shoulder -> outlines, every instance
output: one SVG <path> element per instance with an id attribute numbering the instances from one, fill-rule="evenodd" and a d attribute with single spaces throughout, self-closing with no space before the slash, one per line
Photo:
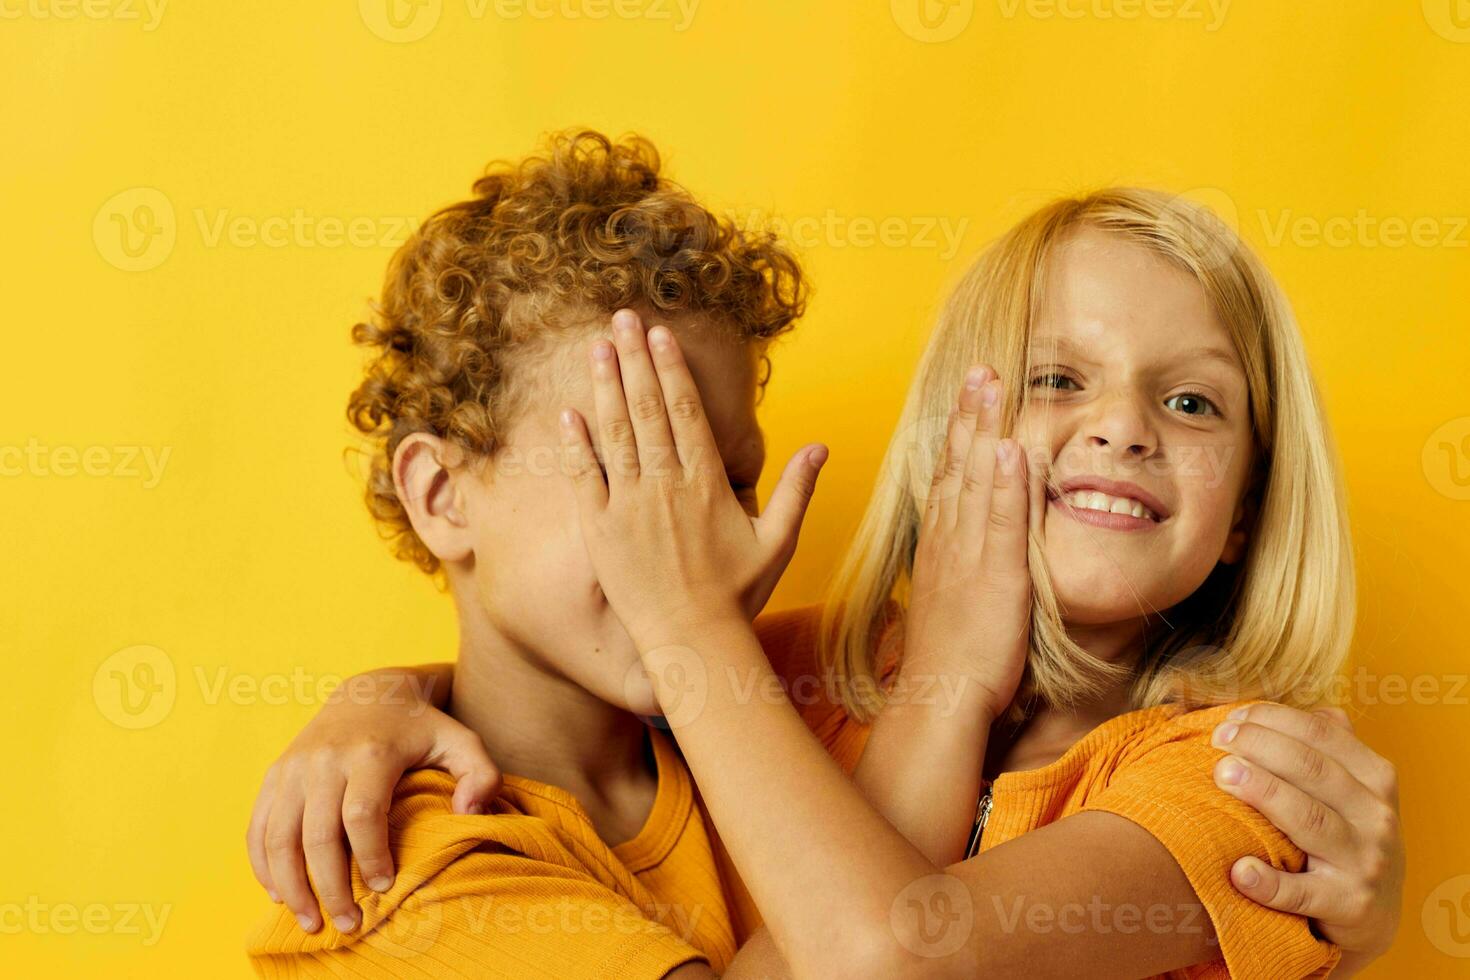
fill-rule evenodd
<path id="1" fill-rule="evenodd" d="M 1281 870 L 1297 873 L 1304 867 L 1305 854 L 1258 811 L 1220 789 L 1214 782 L 1215 765 L 1226 753 L 1212 744 L 1213 731 L 1243 702 L 1195 710 L 1160 708 L 1134 714 L 1134 723 L 1097 747 L 1099 790 L 1091 793 L 1081 809 L 1114 813 L 1138 825 L 1158 840 L 1180 866 L 1213 922 L 1232 975 L 1260 975 L 1253 970 L 1276 970 L 1289 963 L 1291 975 L 1305 975 L 1334 961 L 1335 950 L 1314 938 L 1305 919 L 1259 906 L 1236 891 L 1228 876 L 1238 858 L 1251 854 Z"/>
<path id="2" fill-rule="evenodd" d="M 407 958 L 429 974 L 459 974 L 466 964 L 477 963 L 484 976 L 660 976 L 677 966 L 704 956 L 665 924 L 648 918 L 611 872 L 615 861 L 567 794 L 553 787 L 508 775 L 490 814 L 458 815 L 452 810 L 453 778 L 435 769 L 408 772 L 397 786 L 389 814 L 390 840 L 397 872 L 392 889 L 380 895 L 366 888 L 354 864 L 352 889 L 364 915 L 359 929 L 345 935 L 329 922 L 315 935 L 303 933 L 286 910 L 280 906 L 247 937 L 247 951 L 260 974 L 385 977 L 401 975 Z"/>
<path id="3" fill-rule="evenodd" d="M 1112 801 L 1133 800 L 1143 806 L 1189 810 L 1200 820 L 1205 813 L 1217 813 L 1266 832 L 1275 830 L 1257 812 L 1224 793 L 1214 782 L 1214 766 L 1227 753 L 1213 744 L 1214 732 L 1240 704 L 1230 704 L 1195 710 L 1166 706 L 1130 713 L 1099 727 L 1078 746 L 1098 778 L 1089 805 L 1102 796 Z"/>
<path id="4" fill-rule="evenodd" d="M 836 618 L 841 612 L 840 606 L 830 607 L 818 604 L 765 613 L 755 619 L 754 629 L 774 671 L 790 684 L 794 680 L 810 676 L 825 682 L 830 667 L 822 661 L 821 650 L 828 633 L 834 630 Z M 901 630 L 897 629 L 902 617 L 898 603 L 890 601 L 880 622 L 876 624 L 872 643 L 880 655 L 877 659 L 880 676 L 887 676 L 895 670 L 901 651 Z"/>

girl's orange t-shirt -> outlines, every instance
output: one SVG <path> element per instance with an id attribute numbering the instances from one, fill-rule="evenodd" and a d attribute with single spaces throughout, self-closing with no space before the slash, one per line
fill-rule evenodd
<path id="1" fill-rule="evenodd" d="M 577 799 L 556 787 L 510 775 L 490 814 L 474 816 L 452 814 L 453 779 L 433 769 L 408 773 L 400 783 L 388 818 L 397 878 L 386 895 L 369 891 L 353 864 L 353 891 L 364 912 L 363 924 L 351 934 L 338 933 L 329 922 L 314 936 L 301 931 L 286 908 L 277 906 L 246 941 L 251 960 L 260 976 L 659 978 L 681 964 L 702 960 L 721 973 L 743 941 L 760 925 L 760 915 L 720 841 L 673 741 L 656 729 L 650 735 L 660 783 L 649 817 L 634 839 L 612 847 L 600 839 Z M 1305 855 L 1258 813 L 1214 787 L 1213 765 L 1223 753 L 1210 745 L 1210 733 L 1232 706 L 1193 712 L 1161 707 L 1122 715 L 1095 729 L 1049 766 L 996 779 L 982 850 L 1089 808 L 1119 814 L 1150 831 L 1179 862 L 1215 927 L 1222 955 L 1214 962 L 1175 972 L 1177 978 L 1325 976 L 1339 958 L 1336 948 L 1313 937 L 1306 920 L 1258 906 L 1235 891 L 1227 874 L 1236 858 L 1250 853 L 1281 869 L 1300 871 Z M 845 771 L 853 771 L 869 729 L 848 717 L 831 693 L 816 656 L 820 609 L 806 608 L 761 617 L 756 626 L 768 656 L 805 721 Z M 894 670 L 896 651 L 890 651 L 884 676 Z"/>

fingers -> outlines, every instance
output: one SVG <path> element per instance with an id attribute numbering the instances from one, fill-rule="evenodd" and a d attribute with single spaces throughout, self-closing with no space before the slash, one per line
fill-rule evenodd
<path id="1" fill-rule="evenodd" d="M 453 799 L 453 812 L 463 814 L 480 814 L 488 812 L 491 803 L 501 786 L 502 774 L 489 755 L 480 736 L 468 728 L 460 726 L 453 734 L 438 737 L 443 747 L 432 752 L 428 764 L 444 769 L 456 779 L 456 787 Z"/>
<path id="2" fill-rule="evenodd" d="M 989 368 L 979 365 L 969 369 L 948 423 L 945 443 L 937 463 L 926 511 L 930 516 L 930 524 L 944 530 L 955 527 L 960 505 L 960 494 L 965 482 L 977 420 L 982 408 L 981 402 L 991 375 Z"/>
<path id="3" fill-rule="evenodd" d="M 671 473 L 675 445 L 666 410 L 661 384 L 653 364 L 643 323 L 636 313 L 630 310 L 619 310 L 613 317 L 614 343 L 617 351 L 616 370 L 620 374 L 627 413 L 631 420 L 639 473 Z"/>
<path id="4" fill-rule="evenodd" d="M 365 883 L 374 891 L 381 893 L 391 889 L 395 873 L 389 843 L 387 815 L 391 804 L 393 791 L 403 771 L 401 765 L 390 765 L 376 759 L 350 769 L 341 803 L 340 820 Z M 313 865 L 312 874 L 322 889 L 321 872 Z M 323 894 L 323 901 L 329 913 L 335 916 L 336 912 Z"/>
<path id="5" fill-rule="evenodd" d="M 1253 807 L 1280 829 L 1302 850 L 1336 865 L 1352 859 L 1354 841 L 1352 829 L 1337 812 L 1313 796 L 1261 766 L 1236 756 L 1226 756 L 1217 763 L 1214 772 L 1216 784 L 1223 790 Z"/>
<path id="6" fill-rule="evenodd" d="M 282 778 L 278 790 L 278 797 L 268 818 L 265 841 L 270 877 L 283 901 L 295 915 L 304 931 L 313 932 L 320 928 L 321 922 L 316 901 L 307 879 L 302 844 L 302 822 L 306 802 L 297 787 L 299 781 Z"/>
<path id="7" fill-rule="evenodd" d="M 795 551 L 801 525 L 814 492 L 819 473 L 828 456 L 828 449 L 821 444 L 800 449 L 787 464 L 765 510 L 756 521 L 756 534 L 772 552 L 788 561 Z"/>
<path id="8" fill-rule="evenodd" d="M 334 777 L 319 773 L 307 798 L 303 815 L 302 840 L 308 868 L 323 908 L 340 932 L 351 932 L 360 920 L 360 912 L 353 898 L 347 853 L 344 846 L 343 819 L 345 778 L 339 775 Z"/>
<path id="9" fill-rule="evenodd" d="M 1030 486 L 1024 454 L 1016 440 L 1008 438 L 998 441 L 995 450 L 994 486 L 992 492 L 984 545 L 987 572 L 1016 580 L 1016 571 L 1026 567 Z"/>
<path id="10" fill-rule="evenodd" d="M 1335 882 L 1313 872 L 1295 874 L 1281 871 L 1253 856 L 1240 858 L 1232 867 L 1230 876 L 1233 885 L 1242 894 L 1261 905 L 1284 912 L 1325 921 L 1338 921 L 1342 916 L 1346 900 L 1342 893 L 1344 889 Z"/>
<path id="11" fill-rule="evenodd" d="M 717 447 L 704 410 L 701 398 L 676 339 L 667 327 L 659 325 L 649 330 L 647 338 L 678 456 L 686 472 L 719 470 L 722 466 Z"/>
<path id="12" fill-rule="evenodd" d="M 275 787 L 278 770 L 274 764 L 267 772 L 253 806 L 247 832 L 247 850 L 254 875 L 274 903 L 281 901 L 271 878 L 266 849 L 266 824 L 275 799 Z"/>
<path id="13" fill-rule="evenodd" d="M 606 479 L 597 463 L 585 420 L 578 412 L 567 407 L 559 416 L 563 471 L 572 482 L 579 510 L 584 515 L 594 514 L 606 506 L 608 497 L 608 481 L 615 479 L 613 475 L 616 464 L 612 463 L 606 441 L 609 437 L 609 428 L 605 424 L 603 430 L 605 457 L 610 460 Z M 632 446 L 622 450 L 629 460 L 633 458 Z"/>
<path id="14" fill-rule="evenodd" d="M 616 350 L 612 344 L 604 340 L 598 340 L 591 347 L 591 369 L 594 404 L 607 485 L 611 491 L 636 481 L 639 470 L 638 448 L 622 384 Z"/>
<path id="15" fill-rule="evenodd" d="M 1254 703 L 1231 712 L 1232 721 L 1260 726 L 1288 736 L 1333 760 L 1344 769 L 1360 784 L 1384 802 L 1394 805 L 1397 799 L 1397 780 L 1393 767 L 1354 735 L 1346 714 L 1339 708 L 1325 708 L 1308 712 L 1275 703 Z M 1360 787 L 1342 786 L 1343 794 L 1325 801 L 1350 817 L 1362 812 L 1366 805 Z"/>
<path id="16" fill-rule="evenodd" d="M 996 447 L 1000 427 L 999 410 L 1000 382 L 991 378 L 983 384 L 978 393 L 979 409 L 975 417 L 975 430 L 958 495 L 959 499 L 954 526 L 961 540 L 978 543 L 983 540 L 995 483 Z"/>
<path id="17" fill-rule="evenodd" d="M 1029 485 L 1028 501 L 1029 505 L 1028 514 L 1031 534 L 1039 541 L 1043 537 L 1047 504 L 1046 473 L 1048 456 L 1034 455 L 1023 444 L 1022 452 L 1026 467 Z"/>

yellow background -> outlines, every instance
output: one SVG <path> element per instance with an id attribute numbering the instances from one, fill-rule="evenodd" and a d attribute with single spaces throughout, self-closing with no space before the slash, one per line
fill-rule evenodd
<path id="1" fill-rule="evenodd" d="M 0 730 L 9 759 L 0 836 L 0 971 L 10 974 L 245 975 L 241 936 L 267 903 L 249 874 L 241 839 L 259 775 L 318 705 L 317 682 L 380 664 L 445 659 L 455 644 L 450 605 L 375 540 L 349 463 L 343 407 L 360 361 L 346 339 L 409 220 L 462 195 L 487 159 L 526 152 L 546 130 L 581 124 L 653 137 L 678 179 L 719 207 L 785 217 L 799 232 L 817 294 L 803 327 L 781 346 L 764 414 L 775 461 L 813 437 L 834 449 L 801 554 L 775 602 L 809 602 L 858 517 L 937 300 L 981 244 L 1051 195 L 1118 181 L 1192 192 L 1223 210 L 1265 257 L 1295 301 L 1344 456 L 1363 588 L 1355 665 L 1371 673 L 1358 730 L 1400 765 L 1411 863 L 1399 941 L 1377 976 L 1448 976 L 1470 965 L 1439 904 L 1470 892 L 1465 754 L 1470 732 L 1463 617 L 1470 606 L 1470 340 L 1470 180 L 1470 5 L 1463 0 L 1321 2 L 1157 0 L 1031 2 L 908 0 L 765 2 L 642 0 L 400 0 L 396 28 L 381 0 L 168 4 L 157 19 L 136 0 L 0 0 L 5 383 L 0 386 L 0 524 L 4 529 L 0 638 L 10 694 Z M 153 702 L 122 702 L 119 678 L 158 685 Z M 155 942 L 132 906 L 168 916 Z"/>

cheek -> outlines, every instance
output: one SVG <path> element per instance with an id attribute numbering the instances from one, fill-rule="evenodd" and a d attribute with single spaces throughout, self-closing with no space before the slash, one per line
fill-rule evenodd
<path id="1" fill-rule="evenodd" d="M 1016 422 L 1013 435 L 1022 445 L 1033 451 L 1048 450 L 1053 456 L 1060 447 L 1052 444 L 1060 427 L 1050 423 L 1039 413 L 1028 411 L 1024 405 Z"/>
<path id="2" fill-rule="evenodd" d="M 487 602 L 545 625 L 548 619 L 585 627 L 590 617 L 606 609 L 582 536 L 574 499 L 562 481 L 528 477 L 517 480 L 504 479 L 498 487 L 494 509 L 483 517 L 475 551 L 477 577 Z"/>

